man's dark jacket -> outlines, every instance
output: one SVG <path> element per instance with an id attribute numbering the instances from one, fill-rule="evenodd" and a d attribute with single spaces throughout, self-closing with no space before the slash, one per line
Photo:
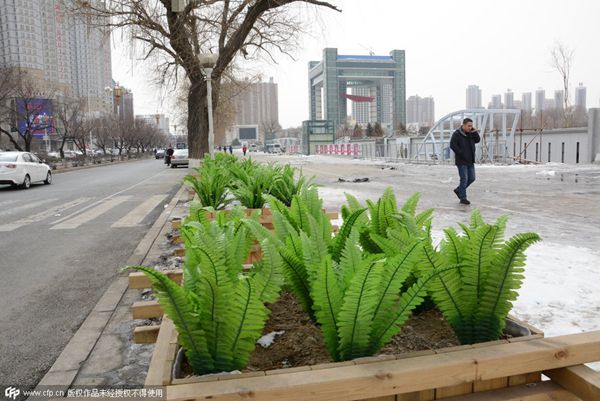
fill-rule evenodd
<path id="1" fill-rule="evenodd" d="M 454 132 L 451 139 L 450 146 L 455 154 L 455 165 L 473 165 L 475 160 L 475 144 L 480 142 L 480 137 L 478 132 L 474 131 L 470 133 L 465 133 L 461 127 Z"/>

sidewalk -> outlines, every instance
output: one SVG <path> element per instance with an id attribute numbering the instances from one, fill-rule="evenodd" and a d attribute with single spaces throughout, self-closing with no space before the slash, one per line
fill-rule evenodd
<path id="1" fill-rule="evenodd" d="M 142 345 L 133 344 L 133 331 L 136 326 L 143 325 L 144 321 L 134 321 L 131 316 L 131 306 L 134 302 L 143 299 L 140 290 L 128 290 L 128 272 L 120 274 L 107 290 L 62 352 L 51 368 L 38 384 L 38 389 L 42 386 L 52 386 L 56 389 L 66 390 L 75 385 L 84 385 L 109 387 L 121 385 L 134 386 L 143 386 L 154 344 Z M 162 255 L 169 251 L 172 246 L 166 235 L 171 231 L 170 220 L 175 217 L 181 217 L 186 213 L 187 189 L 183 185 L 142 240 L 127 262 L 127 266 L 138 265 L 152 266 L 160 261 Z"/>

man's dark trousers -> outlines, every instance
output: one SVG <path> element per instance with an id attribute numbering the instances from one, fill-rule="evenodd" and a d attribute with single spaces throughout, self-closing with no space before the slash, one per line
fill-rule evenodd
<path id="1" fill-rule="evenodd" d="M 459 171 L 460 181 L 458 188 L 458 194 L 460 199 L 467 199 L 466 189 L 474 182 L 476 178 L 475 173 L 475 168 L 473 163 L 469 165 L 457 165 L 458 171 Z"/>

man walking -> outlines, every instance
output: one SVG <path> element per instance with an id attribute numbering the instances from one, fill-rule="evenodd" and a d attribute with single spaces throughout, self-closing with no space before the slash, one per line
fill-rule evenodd
<path id="1" fill-rule="evenodd" d="M 460 180 L 459 186 L 453 190 L 459 199 L 461 204 L 469 205 L 470 203 L 467 197 L 467 188 L 476 180 L 474 163 L 475 161 L 475 144 L 480 142 L 480 136 L 478 132 L 473 126 L 473 121 L 469 118 L 465 118 L 461 127 L 454 132 L 451 139 L 450 146 L 455 154 L 455 163 L 458 169 Z"/>

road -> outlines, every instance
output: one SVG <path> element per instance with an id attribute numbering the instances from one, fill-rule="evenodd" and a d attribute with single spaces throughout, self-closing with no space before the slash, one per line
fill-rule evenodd
<path id="1" fill-rule="evenodd" d="M 189 171 L 185 168 L 169 169 L 159 160 L 151 159 L 55 174 L 53 185 L 34 185 L 28 190 L 16 190 L 0 185 L 0 385 L 34 386 L 41 379 L 118 273 L 152 224 L 180 186 L 182 177 Z"/>

